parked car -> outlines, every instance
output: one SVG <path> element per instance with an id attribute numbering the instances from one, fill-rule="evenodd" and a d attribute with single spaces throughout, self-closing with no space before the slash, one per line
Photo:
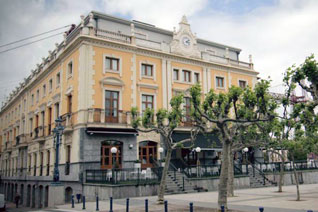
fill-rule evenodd
<path id="1" fill-rule="evenodd" d="M 6 207 L 4 194 L 0 194 L 0 211 L 6 211 Z"/>

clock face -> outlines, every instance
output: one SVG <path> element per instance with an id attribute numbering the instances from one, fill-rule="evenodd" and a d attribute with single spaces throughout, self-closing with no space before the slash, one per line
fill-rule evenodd
<path id="1" fill-rule="evenodd" d="M 190 46 L 191 42 L 189 38 L 188 37 L 184 37 L 182 40 L 184 45 L 186 46 Z"/>

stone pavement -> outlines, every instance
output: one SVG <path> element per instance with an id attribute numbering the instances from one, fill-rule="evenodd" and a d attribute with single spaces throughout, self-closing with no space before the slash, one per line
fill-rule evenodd
<path id="1" fill-rule="evenodd" d="M 235 211 L 254 212 L 259 212 L 258 207 L 261 206 L 265 208 L 264 212 L 306 212 L 307 210 L 311 210 L 318 212 L 318 184 L 310 184 L 306 185 L 300 185 L 301 201 L 295 201 L 296 197 L 296 186 L 283 186 L 283 193 L 277 193 L 277 187 L 272 187 L 236 190 L 235 193 L 236 197 L 232 197 L 228 199 L 229 204 L 229 208 Z M 193 202 L 195 207 L 193 211 L 197 212 L 202 211 L 211 212 L 216 211 L 212 209 L 217 207 L 217 192 L 203 192 L 201 193 L 180 194 L 172 195 L 166 195 L 165 197 L 169 204 L 169 211 L 189 211 L 189 203 Z M 149 212 L 159 211 L 164 211 L 163 205 L 156 205 L 156 196 L 149 197 L 145 197 L 130 198 L 130 212 L 144 211 L 144 200 L 148 198 L 149 202 Z M 70 204 L 57 206 L 57 208 L 53 209 L 38 210 L 38 212 L 43 211 L 62 211 L 66 212 L 71 211 L 82 211 L 93 212 L 96 208 L 96 202 L 86 202 L 86 210 L 82 210 L 82 204 L 75 204 L 75 208 L 73 210 Z M 126 205 L 126 199 L 115 199 L 113 208 L 115 212 L 124 212 Z M 99 207 L 100 211 L 109 212 L 109 201 L 99 201 Z M 24 209 L 18 211 L 31 211 L 24 208 Z M 8 211 L 17 211 L 13 209 Z"/>

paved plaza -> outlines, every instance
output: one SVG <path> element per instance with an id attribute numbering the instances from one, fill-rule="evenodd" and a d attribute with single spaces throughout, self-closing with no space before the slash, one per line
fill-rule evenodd
<path id="1" fill-rule="evenodd" d="M 265 208 L 264 212 L 303 212 L 308 210 L 312 210 L 318 212 L 318 184 L 300 185 L 301 195 L 301 201 L 295 201 L 296 197 L 296 186 L 283 186 L 284 193 L 280 193 L 276 192 L 277 188 L 276 187 L 272 187 L 249 189 L 243 189 L 235 191 L 236 197 L 229 198 L 229 208 L 235 211 L 257 212 L 259 206 L 263 206 Z M 217 208 L 217 192 L 203 192 L 201 193 L 182 194 L 170 195 L 166 195 L 166 200 L 168 200 L 169 206 L 169 211 L 189 211 L 189 203 L 194 202 L 194 211 L 216 211 L 212 209 Z M 163 205 L 156 205 L 156 196 L 149 197 L 145 197 L 130 198 L 130 212 L 144 211 L 144 200 L 148 198 L 149 202 L 149 211 L 163 211 Z M 86 210 L 82 210 L 82 204 L 75 204 L 75 208 L 73 210 L 70 204 L 57 206 L 55 209 L 35 210 L 33 211 L 48 211 L 62 211 L 66 212 L 71 211 L 84 211 L 91 212 L 96 210 L 96 202 L 86 202 Z M 126 199 L 114 199 L 114 212 L 125 211 L 126 203 Z M 109 201 L 99 201 L 99 207 L 100 211 L 109 211 Z M 8 211 L 31 211 L 31 210 L 24 208 L 17 210 L 13 208 Z"/>

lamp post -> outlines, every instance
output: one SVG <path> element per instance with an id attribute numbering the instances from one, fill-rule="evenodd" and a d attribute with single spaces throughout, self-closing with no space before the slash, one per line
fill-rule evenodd
<path id="1" fill-rule="evenodd" d="M 61 117 L 58 117 L 55 121 L 56 125 L 54 129 L 53 128 L 54 140 L 56 149 L 55 154 L 56 152 L 55 161 L 54 169 L 53 180 L 55 182 L 59 182 L 59 171 L 58 167 L 59 163 L 59 148 L 61 140 L 61 137 L 63 133 L 64 128 L 61 124 L 62 120 Z"/>
<path id="2" fill-rule="evenodd" d="M 112 161 L 112 176 L 113 184 L 115 182 L 114 177 L 114 171 L 116 160 L 115 155 L 116 157 L 117 149 L 116 147 L 112 147 L 111 150 L 113 160 Z"/>
<path id="3" fill-rule="evenodd" d="M 162 154 L 164 150 L 162 147 L 159 147 L 158 152 L 159 150 L 160 156 L 161 161 L 163 157 Z M 162 165 L 162 163 L 160 163 L 160 168 Z"/>
<path id="4" fill-rule="evenodd" d="M 248 147 L 245 147 L 243 150 L 245 157 L 246 171 L 248 174 L 248 169 L 247 156 L 247 152 L 249 151 Z"/>
<path id="5" fill-rule="evenodd" d="M 200 166 L 199 153 L 201 152 L 201 148 L 200 147 L 196 147 L 195 150 L 197 154 L 197 176 L 201 175 L 200 174 Z"/>

